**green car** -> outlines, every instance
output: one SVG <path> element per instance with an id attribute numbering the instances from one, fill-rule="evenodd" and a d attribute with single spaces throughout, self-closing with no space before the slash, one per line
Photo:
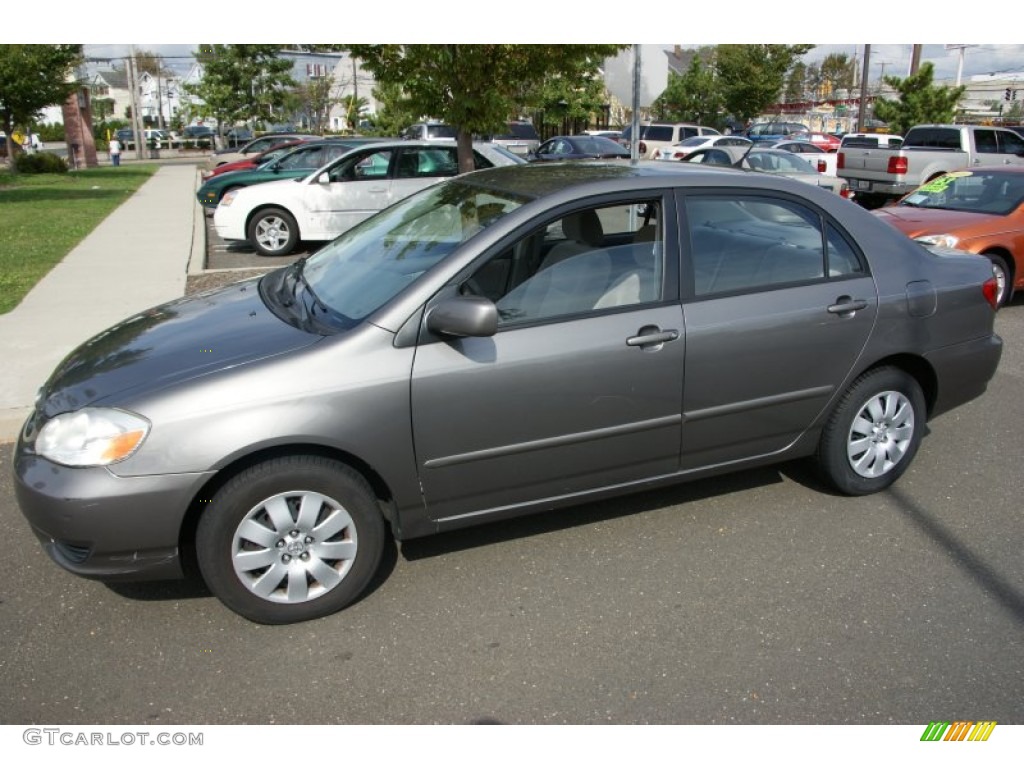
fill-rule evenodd
<path id="1" fill-rule="evenodd" d="M 270 181 L 292 178 L 301 178 L 355 148 L 364 140 L 355 141 L 327 139 L 320 141 L 309 141 L 290 149 L 275 159 L 264 163 L 254 169 L 228 172 L 210 178 L 197 190 L 197 197 L 201 205 L 210 209 L 216 208 L 224 194 L 230 190 Z"/>

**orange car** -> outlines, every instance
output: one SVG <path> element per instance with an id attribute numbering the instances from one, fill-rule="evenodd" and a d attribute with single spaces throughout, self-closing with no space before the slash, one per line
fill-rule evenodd
<path id="1" fill-rule="evenodd" d="M 924 243 L 959 249 L 986 256 L 992 263 L 999 287 L 998 302 L 1000 306 L 1010 300 L 1015 290 L 1024 288 L 1024 209 L 1024 166 L 993 166 L 950 172 L 931 180 L 892 205 L 871 212 L 914 239 Z"/>

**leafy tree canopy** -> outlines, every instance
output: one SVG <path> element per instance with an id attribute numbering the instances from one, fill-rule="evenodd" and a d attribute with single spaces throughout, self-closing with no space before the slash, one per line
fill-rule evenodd
<path id="1" fill-rule="evenodd" d="M 0 45 L 0 121 L 7 137 L 7 156 L 12 159 L 14 155 L 12 135 L 16 126 L 26 126 L 35 120 L 38 113 L 46 107 L 63 103 L 69 94 L 78 86 L 71 78 L 82 57 L 82 45 L 16 45 Z"/>
<path id="2" fill-rule="evenodd" d="M 717 45 L 716 64 L 721 84 L 723 102 L 726 109 L 738 119 L 745 121 L 757 115 L 770 105 L 777 102 L 783 91 L 786 75 L 801 56 L 810 51 L 815 46 L 807 44 L 789 45 L 777 44 Z"/>
<path id="3" fill-rule="evenodd" d="M 205 102 L 210 114 L 222 125 L 251 120 L 273 121 L 278 114 L 295 101 L 291 90 L 296 84 L 291 76 L 292 62 L 277 55 L 282 46 L 249 44 L 229 45 L 203 44 L 195 55 L 204 70 L 199 84 L 185 87 Z"/>
<path id="4" fill-rule="evenodd" d="M 469 171 L 473 166 L 471 143 L 473 133 L 493 133 L 518 112 L 538 84 L 548 77 L 562 76 L 572 82 L 594 72 L 603 60 L 628 46 L 622 45 L 521 45 L 499 44 L 462 45 L 350 45 L 351 54 L 360 58 L 382 86 L 394 85 L 402 88 L 399 108 L 419 117 L 432 117 L 457 126 L 460 169 Z"/>
<path id="5" fill-rule="evenodd" d="M 721 128 L 721 116 L 724 108 L 723 99 L 714 68 L 702 61 L 700 55 L 695 55 L 685 73 L 681 76 L 670 73 L 667 87 L 653 104 L 654 113 L 659 119 L 671 121 L 692 122 Z"/>
<path id="6" fill-rule="evenodd" d="M 905 78 L 886 76 L 883 81 L 896 90 L 900 96 L 899 100 L 891 100 L 880 97 L 876 98 L 874 105 L 874 118 L 887 122 L 893 132 L 902 134 L 915 125 L 926 123 L 950 123 L 955 119 L 957 105 L 967 86 L 933 86 L 934 66 L 931 62 L 923 62 L 916 73 Z"/>

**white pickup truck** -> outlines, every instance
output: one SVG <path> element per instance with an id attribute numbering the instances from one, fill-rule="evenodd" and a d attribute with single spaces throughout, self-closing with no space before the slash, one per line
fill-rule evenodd
<path id="1" fill-rule="evenodd" d="M 1024 164 L 1024 138 L 1011 130 L 986 126 L 929 124 L 916 126 L 907 131 L 901 146 L 894 149 L 863 145 L 859 142 L 844 143 L 837 152 L 837 175 L 846 180 L 859 201 L 873 200 L 879 202 L 903 196 L 930 180 L 949 171 L 983 165 Z"/>

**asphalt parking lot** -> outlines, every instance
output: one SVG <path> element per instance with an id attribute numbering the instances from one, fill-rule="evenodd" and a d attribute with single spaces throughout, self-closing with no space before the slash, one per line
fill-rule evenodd
<path id="1" fill-rule="evenodd" d="M 984 397 L 933 422 L 913 466 L 892 490 L 872 497 L 846 498 L 829 494 L 801 463 L 753 471 L 408 543 L 391 550 L 381 577 L 357 604 L 327 619 L 282 628 L 252 625 L 227 610 L 197 582 L 105 585 L 72 577 L 47 560 L 15 506 L 11 482 L 11 444 L 0 446 L 0 524 L 9 536 L 0 568 L 0 716 L 6 724 L 457 723 L 924 724 L 940 718 L 1024 723 L 1021 681 L 1024 668 L 1024 535 L 1016 486 L 1024 412 L 1024 301 L 1002 310 L 996 324 L 1007 343 L 1000 369 Z"/>
<path id="2" fill-rule="evenodd" d="M 206 226 L 206 243 L 207 253 L 206 270 L 231 269 L 252 269 L 265 268 L 270 269 L 289 264 L 302 256 L 312 252 L 321 244 L 315 243 L 300 243 L 295 252 L 286 256 L 271 257 L 260 254 L 248 242 L 228 242 L 219 237 L 213 227 L 212 211 L 204 211 Z"/>

